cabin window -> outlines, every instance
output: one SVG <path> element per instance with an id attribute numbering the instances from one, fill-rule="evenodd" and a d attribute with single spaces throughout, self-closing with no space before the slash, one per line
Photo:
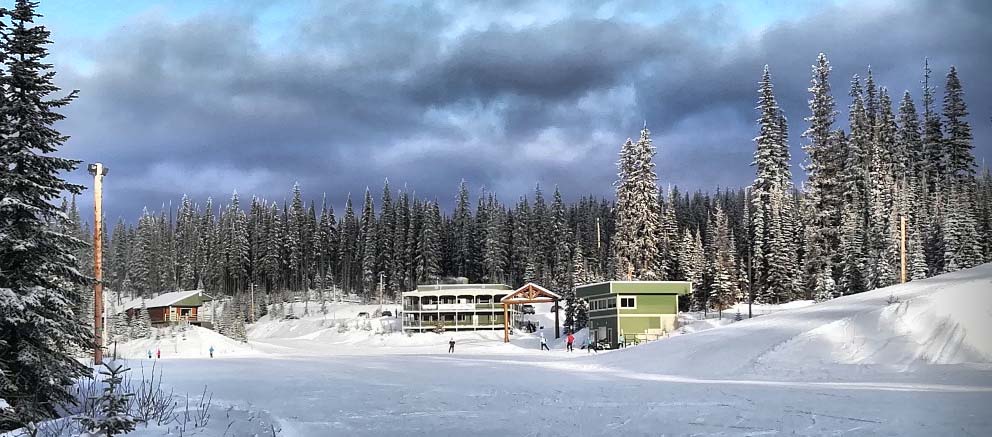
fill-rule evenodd
<path id="1" fill-rule="evenodd" d="M 636 309 L 636 298 L 634 297 L 621 297 L 620 300 L 620 307 L 623 308 Z"/>

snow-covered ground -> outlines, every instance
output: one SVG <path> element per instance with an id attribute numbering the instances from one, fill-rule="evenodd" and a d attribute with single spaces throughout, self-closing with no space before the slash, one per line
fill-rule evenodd
<path id="1" fill-rule="evenodd" d="M 209 349 L 213 346 L 215 355 L 229 357 L 258 355 L 260 351 L 255 350 L 253 343 L 243 343 L 222 335 L 212 330 L 195 326 L 188 326 L 184 328 L 166 328 L 156 329 L 157 338 L 139 339 L 108 346 L 108 355 L 124 358 L 148 358 L 149 353 L 153 355 L 160 351 L 162 359 L 187 358 L 209 358 Z"/>
<path id="2" fill-rule="evenodd" d="M 697 320 L 690 325 L 717 327 L 615 351 L 567 353 L 554 337 L 548 316 L 537 310 L 554 351 L 541 353 L 536 334 L 515 334 L 510 344 L 501 343 L 501 332 L 470 332 L 412 335 L 351 329 L 340 333 L 336 320 L 352 323 L 354 308 L 337 308 L 342 314 L 320 324 L 323 315 L 285 321 L 262 320 L 250 329 L 249 350 L 220 354 L 213 360 L 186 353 L 186 359 L 169 359 L 163 346 L 164 382 L 182 392 L 198 393 L 205 383 L 219 404 L 271 418 L 280 436 L 359 435 L 755 435 L 791 434 L 808 435 L 989 435 L 992 423 L 988 408 L 992 403 L 992 264 L 814 305 L 803 303 L 764 311 L 760 317 L 731 323 L 735 310 L 725 313 L 725 321 Z M 456 354 L 447 354 L 447 341 L 453 337 L 457 340 Z M 368 319 L 372 323 L 388 323 L 387 319 Z"/>

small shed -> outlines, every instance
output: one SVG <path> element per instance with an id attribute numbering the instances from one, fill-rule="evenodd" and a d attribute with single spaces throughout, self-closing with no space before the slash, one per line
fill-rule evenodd
<path id="1" fill-rule="evenodd" d="M 181 322 L 187 322 L 197 325 L 202 324 L 204 320 L 199 311 L 204 302 L 213 300 L 202 290 L 188 290 L 165 293 L 150 299 L 136 298 L 125 303 L 121 310 L 131 317 L 137 317 L 143 303 L 148 310 L 153 325 L 160 325 Z"/>

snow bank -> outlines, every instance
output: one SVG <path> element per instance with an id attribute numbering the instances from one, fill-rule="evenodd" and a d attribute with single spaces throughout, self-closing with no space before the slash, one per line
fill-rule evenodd
<path id="1" fill-rule="evenodd" d="M 137 359 L 148 359 L 148 350 L 153 354 L 160 349 L 162 359 L 171 358 L 209 358 L 209 348 L 213 346 L 215 357 L 220 358 L 225 357 L 254 355 L 260 353 L 249 343 L 243 343 L 220 334 L 212 330 L 195 326 L 188 326 L 183 330 L 177 327 L 156 329 L 160 339 L 138 339 L 116 344 L 116 352 L 119 357 Z M 108 348 L 108 354 L 113 354 L 115 346 L 111 344 Z"/>
<path id="2" fill-rule="evenodd" d="M 812 358 L 819 362 L 850 364 L 870 364 L 908 367 L 922 363 L 937 364 L 992 363 L 992 334 L 988 331 L 992 314 L 992 301 L 989 297 L 992 290 L 989 281 L 975 281 L 951 288 L 941 289 L 928 294 L 903 299 L 896 296 L 901 290 L 896 287 L 878 290 L 878 294 L 894 293 L 884 304 L 823 325 L 799 335 L 762 357 L 762 363 L 787 362 L 794 357 Z"/>
<path id="3" fill-rule="evenodd" d="M 596 358 L 601 365 L 648 373 L 665 373 L 706 377 L 737 376 L 742 374 L 815 378 L 833 373 L 840 368 L 856 366 L 859 372 L 891 370 L 904 371 L 937 365 L 976 365 L 987 368 L 992 362 L 992 263 L 975 268 L 774 313 L 687 335 L 682 335 Z"/>

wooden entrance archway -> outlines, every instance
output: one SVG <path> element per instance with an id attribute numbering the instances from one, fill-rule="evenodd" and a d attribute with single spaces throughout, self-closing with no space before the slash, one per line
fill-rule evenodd
<path id="1" fill-rule="evenodd" d="M 561 296 L 542 287 L 533 283 L 527 283 L 510 294 L 504 297 L 499 301 L 503 304 L 504 316 L 504 342 L 509 343 L 509 305 L 540 303 L 553 303 L 555 312 L 555 339 L 560 338 L 559 315 L 559 303 Z"/>

